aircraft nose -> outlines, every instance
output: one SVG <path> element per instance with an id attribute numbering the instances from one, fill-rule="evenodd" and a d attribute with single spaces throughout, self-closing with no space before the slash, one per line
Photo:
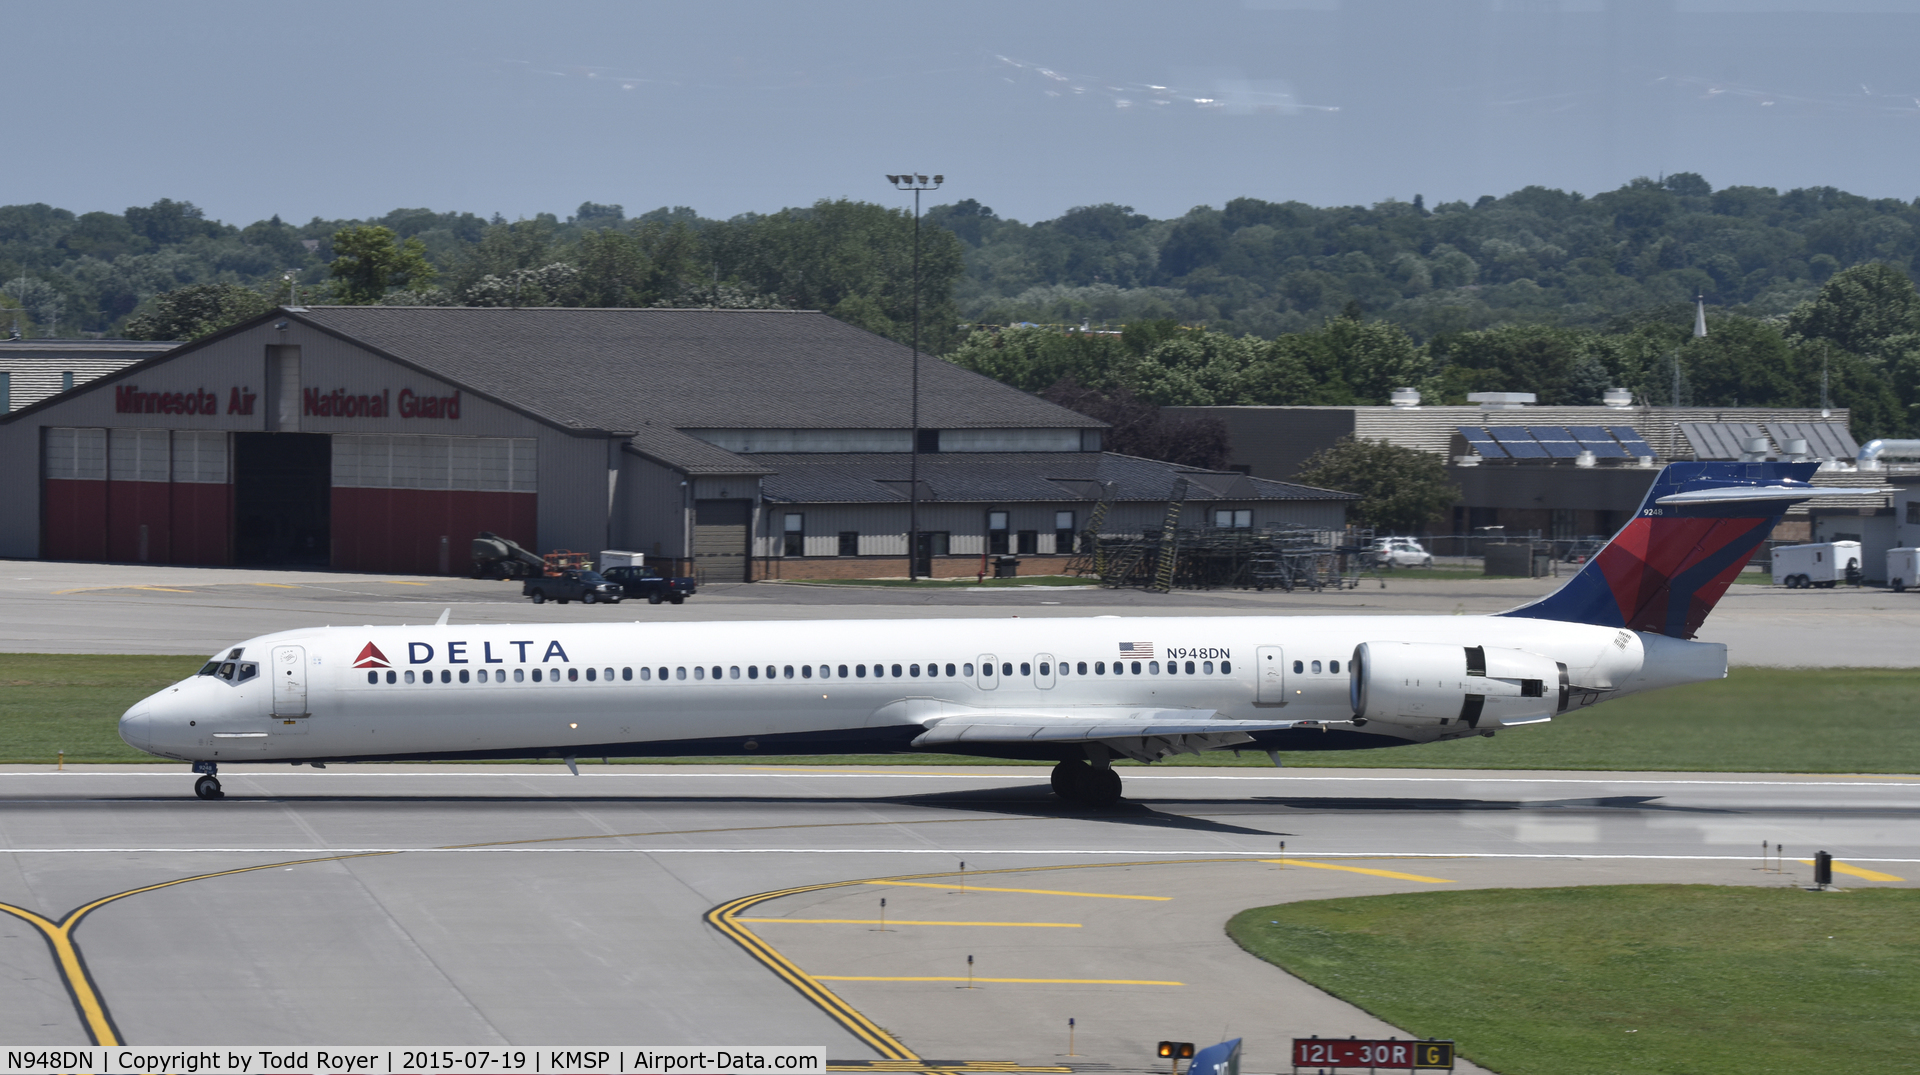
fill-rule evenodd
<path id="1" fill-rule="evenodd" d="M 152 714 L 145 708 L 137 706 L 123 715 L 119 723 L 119 733 L 122 739 L 130 745 L 143 752 L 151 752 L 152 730 Z"/>

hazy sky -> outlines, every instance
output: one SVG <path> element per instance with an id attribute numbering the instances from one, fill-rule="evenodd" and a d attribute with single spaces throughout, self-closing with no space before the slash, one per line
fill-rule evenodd
<path id="1" fill-rule="evenodd" d="M 1342 205 L 1423 194 L 1430 204 L 1539 184 L 1594 193 L 1643 174 L 1692 170 L 1721 185 L 1830 186 L 1879 197 L 1920 197 L 1920 0 L 896 0 L 332 2 L 11 2 L 0 8 L 0 98 L 9 114 L 0 203 L 42 201 L 81 212 L 185 198 L 226 222 L 371 216 L 402 206 L 505 214 L 569 213 L 583 200 L 624 204 L 629 213 L 680 203 L 716 217 L 841 197 L 897 201 L 882 175 L 911 168 L 948 177 L 929 205 L 971 197 L 1017 219 L 1050 218 L 1075 205 L 1117 201 L 1159 218 L 1239 196 Z"/>

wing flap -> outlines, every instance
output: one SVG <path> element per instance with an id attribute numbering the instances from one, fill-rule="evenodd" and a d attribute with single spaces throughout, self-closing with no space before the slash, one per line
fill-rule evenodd
<path id="1" fill-rule="evenodd" d="M 1289 729 L 1303 722 L 1219 719 L 1209 710 L 1153 709 L 1144 708 L 1043 711 L 1007 711 L 979 710 L 963 715 L 944 715 L 928 721 L 928 730 L 912 741 L 916 747 L 967 742 L 1072 742 L 1188 736 L 1249 736 L 1253 733 Z"/>

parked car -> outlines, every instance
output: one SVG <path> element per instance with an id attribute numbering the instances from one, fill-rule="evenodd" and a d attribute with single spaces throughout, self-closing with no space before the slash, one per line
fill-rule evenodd
<path id="1" fill-rule="evenodd" d="M 620 585 L 607 579 L 595 571 L 583 569 L 564 569 L 557 574 L 526 579 L 522 593 L 536 604 L 551 600 L 564 604 L 571 600 L 578 600 L 584 604 L 601 603 L 616 604 L 626 595 Z"/>
<path id="2" fill-rule="evenodd" d="M 695 579 L 688 577 L 669 577 L 661 575 L 651 567 L 634 565 L 609 568 L 604 573 L 606 578 L 619 584 L 627 596 L 637 598 L 644 596 L 650 603 L 657 604 L 663 601 L 679 604 L 697 592 Z"/>
<path id="3" fill-rule="evenodd" d="M 1433 563 L 1433 557 L 1418 540 L 1404 537 L 1386 537 L 1375 539 L 1368 553 L 1376 565 L 1386 567 L 1430 567 Z"/>

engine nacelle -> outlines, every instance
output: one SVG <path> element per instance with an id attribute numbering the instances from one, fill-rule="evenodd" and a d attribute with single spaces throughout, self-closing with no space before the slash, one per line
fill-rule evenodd
<path id="1" fill-rule="evenodd" d="M 1358 645 L 1350 663 L 1350 698 L 1356 719 L 1404 725 L 1425 726 L 1460 723 L 1475 731 L 1545 720 L 1569 707 L 1570 694 L 1567 667 L 1545 656 L 1517 649 L 1440 644 L 1375 641 Z"/>

